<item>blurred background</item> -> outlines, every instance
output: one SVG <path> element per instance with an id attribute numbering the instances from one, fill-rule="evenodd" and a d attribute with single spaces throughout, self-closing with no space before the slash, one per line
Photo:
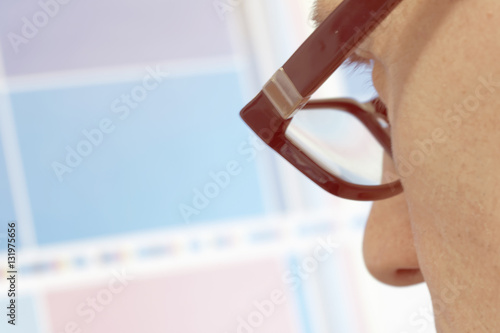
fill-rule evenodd
<path id="1" fill-rule="evenodd" d="M 39 333 L 118 332 L 235 333 L 434 332 L 430 300 L 425 286 L 394 288 L 377 283 L 366 271 L 361 254 L 362 234 L 371 203 L 342 200 L 325 193 L 269 149 L 240 121 L 239 111 L 313 30 L 310 14 L 313 0 L 162 0 L 27 0 L 0 2 L 0 284 L 1 332 Z M 345 67 L 317 93 L 323 97 L 352 96 L 365 101 L 374 96 L 369 69 Z M 7 222 L 16 221 L 17 316 L 16 327 L 8 324 Z"/>

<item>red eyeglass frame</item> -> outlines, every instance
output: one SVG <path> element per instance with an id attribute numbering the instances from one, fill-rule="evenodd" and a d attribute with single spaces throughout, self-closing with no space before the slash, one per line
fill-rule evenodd
<path id="1" fill-rule="evenodd" d="M 369 103 L 362 104 L 346 99 L 312 101 L 308 103 L 310 97 L 333 73 L 345 61 L 356 46 L 367 37 L 402 0 L 344 0 L 310 36 L 278 71 L 252 101 L 243 108 L 240 115 L 247 124 L 262 140 L 323 189 L 339 197 L 352 200 L 367 201 L 386 199 L 402 192 L 402 186 L 399 180 L 386 184 L 374 186 L 359 185 L 347 182 L 327 171 L 310 158 L 285 136 L 285 132 L 294 114 L 300 109 L 331 108 L 341 109 L 355 116 L 366 126 L 389 154 L 391 154 L 389 135 L 379 123 L 377 117 L 386 115 L 385 107 L 376 100 Z"/>

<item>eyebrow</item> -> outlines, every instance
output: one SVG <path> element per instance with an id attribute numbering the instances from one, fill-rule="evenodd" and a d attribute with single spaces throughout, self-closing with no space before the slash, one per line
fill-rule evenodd
<path id="1" fill-rule="evenodd" d="M 315 0 L 312 6 L 311 19 L 315 22 L 316 27 L 325 21 L 329 14 L 331 13 L 345 1 L 343 0 Z"/>
<path id="2" fill-rule="evenodd" d="M 319 0 L 315 0 L 313 4 L 313 8 L 311 14 L 311 18 L 314 23 L 316 28 L 326 19 L 326 15 L 322 14 L 324 11 L 322 7 L 319 3 L 320 3 Z"/>

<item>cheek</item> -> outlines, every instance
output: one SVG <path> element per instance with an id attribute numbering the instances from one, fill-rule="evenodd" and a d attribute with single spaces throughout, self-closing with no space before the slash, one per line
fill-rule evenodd
<path id="1" fill-rule="evenodd" d="M 398 61 L 388 62 L 387 84 L 387 105 L 392 115 L 392 139 L 395 165 L 402 180 L 420 266 L 434 302 L 441 304 L 442 315 L 448 316 L 448 323 L 459 322 L 461 317 L 453 315 L 472 311 L 485 314 L 484 318 L 498 318 L 497 313 L 489 314 L 500 305 L 499 264 L 500 240 L 500 155 L 497 148 L 500 143 L 500 67 L 496 58 L 500 51 L 500 30 L 487 28 L 487 15 L 477 8 L 482 2 L 455 2 L 442 18 L 433 22 L 423 21 L 412 26 L 422 29 L 404 39 L 408 45 L 399 45 Z M 451 282 L 460 285 L 460 302 L 449 302 L 445 292 Z M 468 328 L 467 323 L 450 331 L 478 331 Z M 498 12 L 500 5 L 493 1 L 488 3 Z M 487 31 L 492 33 L 484 34 L 477 31 Z"/>
<path id="2" fill-rule="evenodd" d="M 391 112 L 391 124 L 394 162 L 403 185 L 408 206 L 410 222 L 415 232 L 415 245 L 421 264 L 421 268 L 427 282 L 432 284 L 435 265 L 439 265 L 441 248 L 438 250 L 437 244 L 443 244 L 440 220 L 452 221 L 456 219 L 456 203 L 452 203 L 450 193 L 455 190 L 450 188 L 460 172 L 461 166 L 450 163 L 450 157 L 456 156 L 460 148 L 460 144 L 452 138 L 449 125 L 443 118 L 446 104 L 455 99 L 448 90 L 437 94 L 444 82 L 452 79 L 447 73 L 436 71 L 432 63 L 420 62 L 413 67 L 413 71 L 404 78 L 397 78 L 392 85 L 398 85 L 398 89 L 390 89 L 399 93 L 390 97 L 389 105 Z M 436 73 L 435 77 L 429 73 Z"/>
<path id="3" fill-rule="evenodd" d="M 392 125 L 392 138 L 395 163 L 403 184 L 413 230 L 421 269 L 431 290 L 437 292 L 443 288 L 442 284 L 448 281 L 443 277 L 461 275 L 471 280 L 476 277 L 464 275 L 481 269 L 478 260 L 499 260 L 492 255 L 492 247 L 500 238 L 500 185 L 500 177 L 497 171 L 500 161 L 497 146 L 500 141 L 498 128 L 500 103 L 498 96 L 500 90 L 481 101 L 476 96 L 476 92 L 481 83 L 481 75 L 474 71 L 462 71 L 464 79 L 457 81 L 453 72 L 437 72 L 435 80 L 410 79 L 399 98 L 397 114 Z M 443 85 L 455 81 L 455 90 L 438 92 Z M 421 72 L 429 73 L 429 69 L 420 67 Z"/>
<path id="4" fill-rule="evenodd" d="M 401 108 L 392 126 L 393 157 L 396 168 L 403 185 L 408 212 L 408 222 L 413 230 L 413 240 L 421 271 L 430 288 L 440 280 L 441 273 L 435 267 L 441 265 L 443 250 L 438 248 L 437 244 L 443 244 L 442 231 L 439 227 L 441 219 L 452 221 L 456 219 L 455 212 L 449 205 L 449 181 L 454 178 L 455 170 L 450 170 L 448 161 L 444 158 L 440 158 L 443 154 L 443 150 L 450 149 L 445 147 L 448 137 L 445 142 L 433 140 L 432 133 L 436 127 L 434 122 L 408 114 L 408 112 L 416 112 L 415 108 Z M 434 138 L 444 139 L 435 135 Z M 437 291 L 441 286 L 436 286 Z"/>

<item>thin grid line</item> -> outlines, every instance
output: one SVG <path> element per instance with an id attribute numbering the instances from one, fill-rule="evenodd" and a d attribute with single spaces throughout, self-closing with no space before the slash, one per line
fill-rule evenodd
<path id="1" fill-rule="evenodd" d="M 24 247 L 37 247 L 35 230 L 25 173 L 15 123 L 7 82 L 1 46 L 0 48 L 0 80 L 4 89 L 5 95 L 0 100 L 0 137 L 4 151 L 6 167 L 16 218 L 19 224 L 19 232 L 22 243 Z"/>
<path id="2" fill-rule="evenodd" d="M 2 144 L 4 155 L 6 170 L 15 213 L 19 228 L 19 235 L 21 243 L 25 247 L 33 249 L 37 246 L 35 230 L 26 180 L 14 119 L 5 70 L 5 65 L 1 45 L 0 46 L 0 144 Z M 45 320 L 40 320 L 40 316 L 44 315 L 43 308 L 40 304 L 42 300 L 38 294 L 33 295 L 33 304 L 37 318 L 37 327 L 39 327 L 39 333 L 48 333 L 45 325 Z M 23 314 L 18 311 L 17 316 L 22 318 Z M 19 275 L 17 279 L 22 279 Z M 22 290 L 18 291 L 22 294 Z"/>
<path id="3" fill-rule="evenodd" d="M 124 66 L 87 68 L 70 70 L 52 71 L 32 74 L 18 75 L 9 77 L 9 90 L 12 92 L 42 90 L 49 90 L 92 85 L 98 85 L 129 82 L 134 82 L 140 79 L 144 76 L 144 68 L 158 66 L 161 70 L 169 73 L 170 77 L 184 77 L 197 75 L 207 75 L 215 73 L 228 72 L 233 72 L 235 68 L 239 65 L 233 57 L 227 56 L 219 56 L 221 57 L 202 58 L 196 58 L 184 60 L 172 60 L 168 61 L 136 63 Z"/>

